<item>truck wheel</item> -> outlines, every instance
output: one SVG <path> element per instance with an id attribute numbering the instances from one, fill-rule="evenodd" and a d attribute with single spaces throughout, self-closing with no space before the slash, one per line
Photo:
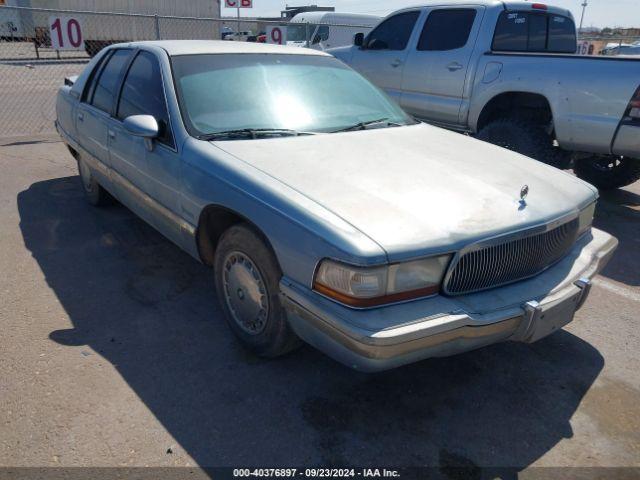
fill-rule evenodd
<path id="1" fill-rule="evenodd" d="M 480 140 L 500 146 L 558 168 L 564 168 L 566 163 L 566 156 L 560 148 L 554 146 L 552 137 L 547 133 L 544 126 L 520 117 L 509 117 L 493 120 L 482 127 L 475 137 Z"/>
<path id="2" fill-rule="evenodd" d="M 282 273 L 274 255 L 261 238 L 247 224 L 240 224 L 232 227 L 223 234 L 216 249 L 214 266 L 215 286 L 218 298 L 228 324 L 242 344 L 258 356 L 270 358 L 283 355 L 300 346 L 301 342 L 289 326 L 286 315 L 279 298 L 279 283 Z"/>
<path id="3" fill-rule="evenodd" d="M 575 161 L 574 171 L 578 177 L 594 185 L 599 189 L 604 190 L 620 188 L 631 184 L 640 179 L 640 159 L 635 159 L 623 157 L 605 156 L 594 156 Z"/>
<path id="4" fill-rule="evenodd" d="M 82 159 L 80 156 L 77 159 L 79 173 L 85 196 L 85 197 L 90 204 L 96 206 L 102 206 L 110 204 L 113 202 L 113 198 L 97 181 L 93 176 L 90 169 Z"/>

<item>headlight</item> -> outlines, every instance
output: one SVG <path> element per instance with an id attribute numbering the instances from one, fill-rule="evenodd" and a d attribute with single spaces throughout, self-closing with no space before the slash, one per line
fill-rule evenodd
<path id="1" fill-rule="evenodd" d="M 364 308 L 433 295 L 439 292 L 442 280 L 452 255 L 444 255 L 408 262 L 375 267 L 359 267 L 341 263 L 331 260 L 323 260 L 317 270 L 314 282 L 314 290 L 341 303 L 355 307 Z"/>
<path id="2" fill-rule="evenodd" d="M 580 236 L 585 233 L 591 228 L 593 221 L 596 205 L 596 201 L 581 211 L 579 217 L 579 226 L 578 235 Z"/>

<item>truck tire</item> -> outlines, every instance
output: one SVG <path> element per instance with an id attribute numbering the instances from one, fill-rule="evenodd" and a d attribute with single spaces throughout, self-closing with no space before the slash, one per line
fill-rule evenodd
<path id="1" fill-rule="evenodd" d="M 269 358 L 283 355 L 300 346 L 301 342 L 288 324 L 286 313 L 281 304 L 279 284 L 282 273 L 275 256 L 258 234 L 248 224 L 239 224 L 231 227 L 223 234 L 216 249 L 214 265 L 215 286 L 219 302 L 227 322 L 241 344 L 258 356 Z"/>
<path id="2" fill-rule="evenodd" d="M 508 117 L 492 120 L 478 131 L 475 138 L 500 146 L 558 168 L 564 168 L 566 161 L 566 156 L 561 149 L 553 145 L 553 139 L 546 131 L 544 125 L 539 124 L 521 117 Z"/>
<path id="3" fill-rule="evenodd" d="M 640 159 L 636 159 L 623 157 L 605 156 L 593 156 L 575 161 L 574 171 L 578 177 L 590 183 L 601 190 L 617 189 L 631 184 L 640 179 Z"/>
<path id="4" fill-rule="evenodd" d="M 93 175 L 90 168 L 86 164 L 81 157 L 77 157 L 78 169 L 81 182 L 86 199 L 91 205 L 98 206 L 104 206 L 113 203 L 113 198 L 98 182 Z"/>

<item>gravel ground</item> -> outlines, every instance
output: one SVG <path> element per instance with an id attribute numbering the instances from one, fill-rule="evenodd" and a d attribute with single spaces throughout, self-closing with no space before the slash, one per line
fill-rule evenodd
<path id="1" fill-rule="evenodd" d="M 617 235 L 621 242 L 619 251 L 596 285 L 587 304 L 569 327 L 534 345 L 505 343 L 451 358 L 429 360 L 386 373 L 367 375 L 351 371 L 308 347 L 275 361 L 262 361 L 241 350 L 226 327 L 215 302 L 210 272 L 119 205 L 97 210 L 84 202 L 74 162 L 59 141 L 8 142 L 0 148 L 0 327 L 0 466 L 268 466 L 321 464 L 453 466 L 640 466 L 640 359 L 638 324 L 640 313 L 640 184 L 603 197 L 597 215 L 596 226 Z"/>

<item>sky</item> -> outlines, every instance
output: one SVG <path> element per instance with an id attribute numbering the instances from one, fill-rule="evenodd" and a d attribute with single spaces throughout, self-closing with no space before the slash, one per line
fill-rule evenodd
<path id="1" fill-rule="evenodd" d="M 302 0 L 295 1 L 273 0 L 253 0 L 254 8 L 243 10 L 240 15 L 247 16 L 279 16 L 285 5 L 288 4 L 293 6 L 315 4 L 323 6 L 336 6 L 336 11 L 352 13 L 366 13 L 384 16 L 393 11 L 408 6 L 431 3 L 429 0 Z M 584 26 L 609 27 L 640 27 L 640 0 L 589 0 L 585 15 Z M 572 11 L 577 23 L 579 23 L 583 0 L 549 0 L 548 4 L 566 8 Z M 236 10 L 223 8 L 222 16 L 232 16 L 236 15 Z M 446 3 L 446 0 L 439 0 L 438 3 Z"/>

